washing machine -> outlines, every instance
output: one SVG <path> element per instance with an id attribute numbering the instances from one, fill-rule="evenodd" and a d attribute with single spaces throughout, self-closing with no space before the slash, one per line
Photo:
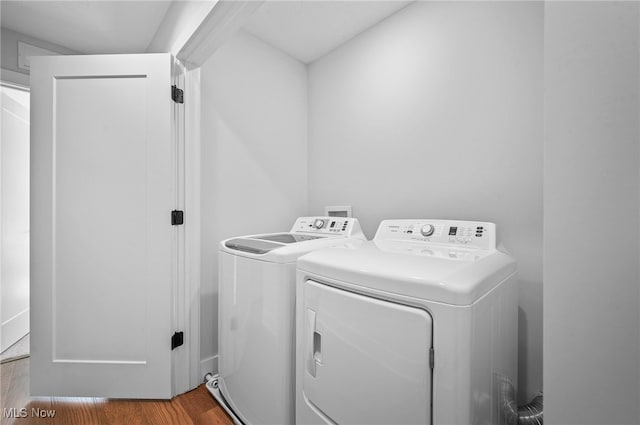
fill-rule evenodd
<path id="1" fill-rule="evenodd" d="M 380 224 L 373 241 L 315 251 L 299 258 L 297 266 L 296 424 L 460 424 L 499 424 L 505 422 L 505 401 L 499 394 L 504 381 L 517 386 L 517 325 L 518 317 L 516 263 L 512 257 L 496 249 L 496 227 L 493 223 L 449 220 L 385 220 Z"/>
<path id="2" fill-rule="evenodd" d="M 337 217 L 302 217 L 297 219 L 290 232 L 245 236 L 222 240 L 219 251 L 219 375 L 208 387 L 215 397 L 217 390 L 222 396 L 222 404 L 235 416 L 234 421 L 246 424 L 293 424 L 295 420 L 295 344 L 295 263 L 298 257 L 317 249 L 344 244 L 353 240 L 365 240 L 357 219 Z"/>

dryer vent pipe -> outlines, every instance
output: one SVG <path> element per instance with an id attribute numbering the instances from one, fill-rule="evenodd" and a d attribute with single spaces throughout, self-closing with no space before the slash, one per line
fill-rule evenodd
<path id="1" fill-rule="evenodd" d="M 518 406 L 515 400 L 515 390 L 510 380 L 504 377 L 498 377 L 500 384 L 500 400 L 503 407 L 504 423 L 511 425 L 543 425 L 543 392 L 541 391 L 528 403 L 524 405 Z"/>
<path id="2" fill-rule="evenodd" d="M 518 407 L 518 425 L 543 425 L 543 394 L 541 390 L 529 403 Z"/>

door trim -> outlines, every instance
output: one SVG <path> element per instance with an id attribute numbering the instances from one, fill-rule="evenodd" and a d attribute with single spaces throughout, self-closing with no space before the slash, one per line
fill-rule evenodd
<path id="1" fill-rule="evenodd" d="M 185 100 L 183 104 L 174 103 L 174 133 L 177 149 L 176 162 L 178 181 L 176 208 L 185 211 L 184 226 L 178 226 L 178 251 L 177 276 L 175 329 L 185 331 L 185 344 L 176 350 L 173 358 L 174 372 L 174 394 L 180 394 L 192 390 L 202 383 L 200 348 L 200 220 L 200 150 L 199 69 L 189 70 L 176 58 L 173 70 L 173 84 L 184 90 Z"/>
<path id="2" fill-rule="evenodd" d="M 190 352 L 188 373 L 190 388 L 194 388 L 203 382 L 204 376 L 201 370 L 200 339 L 201 325 L 200 321 L 201 313 L 201 191 L 200 154 L 201 150 L 200 131 L 200 68 L 194 69 L 184 69 L 184 76 L 183 89 L 186 97 L 184 105 L 184 130 L 182 134 L 184 138 L 184 202 L 186 215 L 184 255 L 185 267 L 185 285 L 188 295 L 185 299 L 185 319 L 188 324 L 186 329 L 191 336 L 186 340 Z"/>
<path id="3" fill-rule="evenodd" d="M 243 0 L 239 1 L 218 1 L 190 36 L 188 40 L 182 45 L 176 55 L 178 59 L 186 63 L 191 67 L 199 67 L 240 28 L 246 23 L 251 15 L 259 8 L 260 8 L 265 0 Z"/>

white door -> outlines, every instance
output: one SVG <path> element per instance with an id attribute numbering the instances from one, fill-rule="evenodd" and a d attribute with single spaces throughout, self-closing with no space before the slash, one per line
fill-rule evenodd
<path id="1" fill-rule="evenodd" d="M 0 292 L 1 308 L 0 351 L 4 351 L 29 332 L 29 93 L 18 89 L 0 86 L 1 99 L 0 186 Z"/>
<path id="2" fill-rule="evenodd" d="M 305 352 L 302 386 L 304 398 L 325 423 L 344 424 L 431 424 L 431 372 L 430 351 L 432 339 L 432 320 L 430 315 L 424 310 L 357 294 L 308 280 L 304 288 L 304 318 L 305 336 L 301 342 Z"/>
<path id="3" fill-rule="evenodd" d="M 33 57 L 31 69 L 32 130 L 31 141 L 31 395 L 130 398 L 170 398 L 172 394 L 171 352 L 173 287 L 176 264 L 176 226 L 171 226 L 171 212 L 176 206 L 175 146 L 172 137 L 171 56 L 167 54 Z"/>

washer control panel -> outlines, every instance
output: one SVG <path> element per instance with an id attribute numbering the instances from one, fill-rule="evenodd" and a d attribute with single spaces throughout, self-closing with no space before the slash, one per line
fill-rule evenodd
<path id="1" fill-rule="evenodd" d="M 463 247 L 483 249 L 495 249 L 496 243 L 495 223 L 467 221 L 426 219 L 405 219 L 401 220 L 385 220 L 381 222 L 373 240 L 400 240 Z"/>
<path id="2" fill-rule="evenodd" d="M 291 233 L 309 233 L 331 235 L 347 235 L 351 234 L 353 228 L 354 218 L 336 217 L 320 216 L 322 217 L 301 217 L 296 220 L 296 222 L 291 230 Z"/>

